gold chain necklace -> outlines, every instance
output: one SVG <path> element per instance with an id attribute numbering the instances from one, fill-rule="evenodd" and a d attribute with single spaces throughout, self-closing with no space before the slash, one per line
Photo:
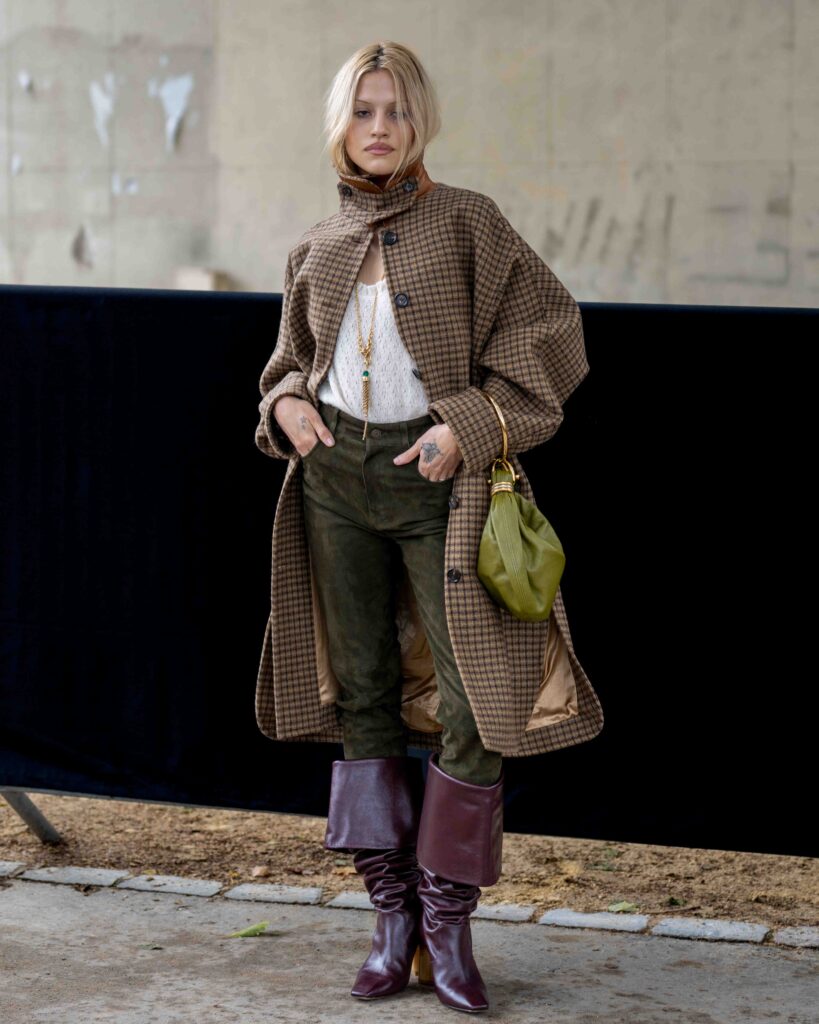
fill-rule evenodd
<path id="1" fill-rule="evenodd" d="M 369 409 L 370 385 L 370 373 L 369 369 L 371 356 L 376 305 L 378 297 L 378 288 L 376 287 L 373 304 L 369 334 L 366 345 L 363 344 L 359 300 L 359 290 L 357 282 L 355 291 L 358 344 L 358 349 L 364 360 L 364 368 L 362 372 L 362 400 L 365 418 L 364 430 L 362 440 L 366 439 Z"/>

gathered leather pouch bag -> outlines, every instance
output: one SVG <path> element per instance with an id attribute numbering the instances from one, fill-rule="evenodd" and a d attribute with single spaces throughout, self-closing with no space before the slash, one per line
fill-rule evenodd
<path id="1" fill-rule="evenodd" d="M 505 421 L 497 402 L 482 389 L 481 394 L 492 404 L 500 424 L 502 435 L 502 453 L 492 464 L 491 477 L 486 480 L 491 489 L 491 500 L 489 512 L 480 543 L 477 569 L 480 580 L 493 599 L 514 617 L 524 621 L 542 621 L 549 617 L 565 565 L 565 556 L 562 545 L 552 526 L 534 504 L 515 491 L 516 472 L 508 459 L 508 438 Z"/>

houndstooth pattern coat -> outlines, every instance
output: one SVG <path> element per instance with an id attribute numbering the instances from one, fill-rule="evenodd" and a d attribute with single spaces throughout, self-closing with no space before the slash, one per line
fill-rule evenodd
<path id="1" fill-rule="evenodd" d="M 485 748 L 510 757 L 534 754 L 587 741 L 603 728 L 602 706 L 574 651 L 560 589 L 548 621 L 522 623 L 494 603 L 477 576 L 477 555 L 490 501 L 487 479 L 492 460 L 501 452 L 502 437 L 495 411 L 478 389 L 492 394 L 506 418 L 510 456 L 524 498 L 535 499 L 516 454 L 548 441 L 562 423 L 562 404 L 588 373 L 580 311 L 569 292 L 487 196 L 465 188 L 431 182 L 421 161 L 386 192 L 364 176 L 339 175 L 340 210 L 309 229 L 291 250 L 287 260 L 281 320 L 276 346 L 261 376 L 257 447 L 270 457 L 289 460 L 273 523 L 271 604 L 257 677 L 256 716 L 261 733 L 277 741 L 343 742 L 335 702 L 340 690 L 328 657 L 326 627 L 318 600 L 303 519 L 301 457 L 273 417 L 273 403 L 283 395 L 295 395 L 317 406 L 317 389 L 329 370 L 341 321 L 374 231 L 378 233 L 383 266 L 399 332 L 420 374 L 434 420 L 449 425 L 464 457 L 454 476 L 444 562 L 446 615 L 456 660 Z M 438 695 L 433 661 L 407 575 L 399 582 L 396 621 L 402 661 L 402 713 L 409 746 L 441 751 L 441 727 L 436 718 Z"/>

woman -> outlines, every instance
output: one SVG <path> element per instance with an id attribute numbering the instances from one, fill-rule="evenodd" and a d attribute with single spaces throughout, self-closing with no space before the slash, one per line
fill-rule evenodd
<path id="1" fill-rule="evenodd" d="M 519 490 L 534 499 L 515 454 L 550 438 L 562 420 L 562 404 L 588 371 L 578 309 L 570 294 L 485 195 L 431 181 L 422 154 L 441 125 L 433 88 L 417 57 L 403 45 L 382 42 L 359 49 L 340 69 L 328 94 L 326 128 L 341 199 L 341 211 L 311 227 L 289 253 L 278 344 L 261 377 L 257 445 L 269 456 L 289 459 L 274 526 L 272 606 L 259 672 L 256 719 L 270 738 L 344 742 L 344 760 L 334 761 L 325 848 L 349 851 L 378 913 L 370 952 L 350 993 L 363 999 L 385 996 L 405 989 L 413 968 L 447 1006 L 472 1012 L 489 1008 L 486 987 L 473 957 L 469 919 L 482 890 L 500 877 L 503 824 L 503 755 L 522 756 L 590 739 L 603 726 L 600 704 L 574 653 L 560 593 L 552 606 L 557 628 L 515 620 L 491 601 L 474 572 L 478 542 L 488 511 L 487 469 L 502 447 L 499 421 L 480 389 L 491 393 L 504 413 Z M 408 746 L 432 749 L 426 781 Z"/>

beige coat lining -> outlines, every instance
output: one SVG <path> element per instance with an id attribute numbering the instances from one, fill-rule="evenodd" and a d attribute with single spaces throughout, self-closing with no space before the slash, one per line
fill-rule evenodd
<path id="1" fill-rule="evenodd" d="M 442 726 L 435 717 L 439 704 L 439 697 L 432 655 L 417 608 L 416 599 L 406 570 L 403 566 L 403 571 L 398 593 L 396 621 L 401 651 L 402 687 L 402 717 L 408 727 L 423 732 L 441 732 Z M 559 629 L 552 618 L 549 624 L 541 682 L 525 731 L 541 728 L 578 714 L 578 701 L 576 683 L 569 659 L 567 647 Z M 335 704 L 340 688 L 330 662 L 326 624 L 318 597 L 312 561 L 310 567 L 317 673 L 321 704 Z"/>

